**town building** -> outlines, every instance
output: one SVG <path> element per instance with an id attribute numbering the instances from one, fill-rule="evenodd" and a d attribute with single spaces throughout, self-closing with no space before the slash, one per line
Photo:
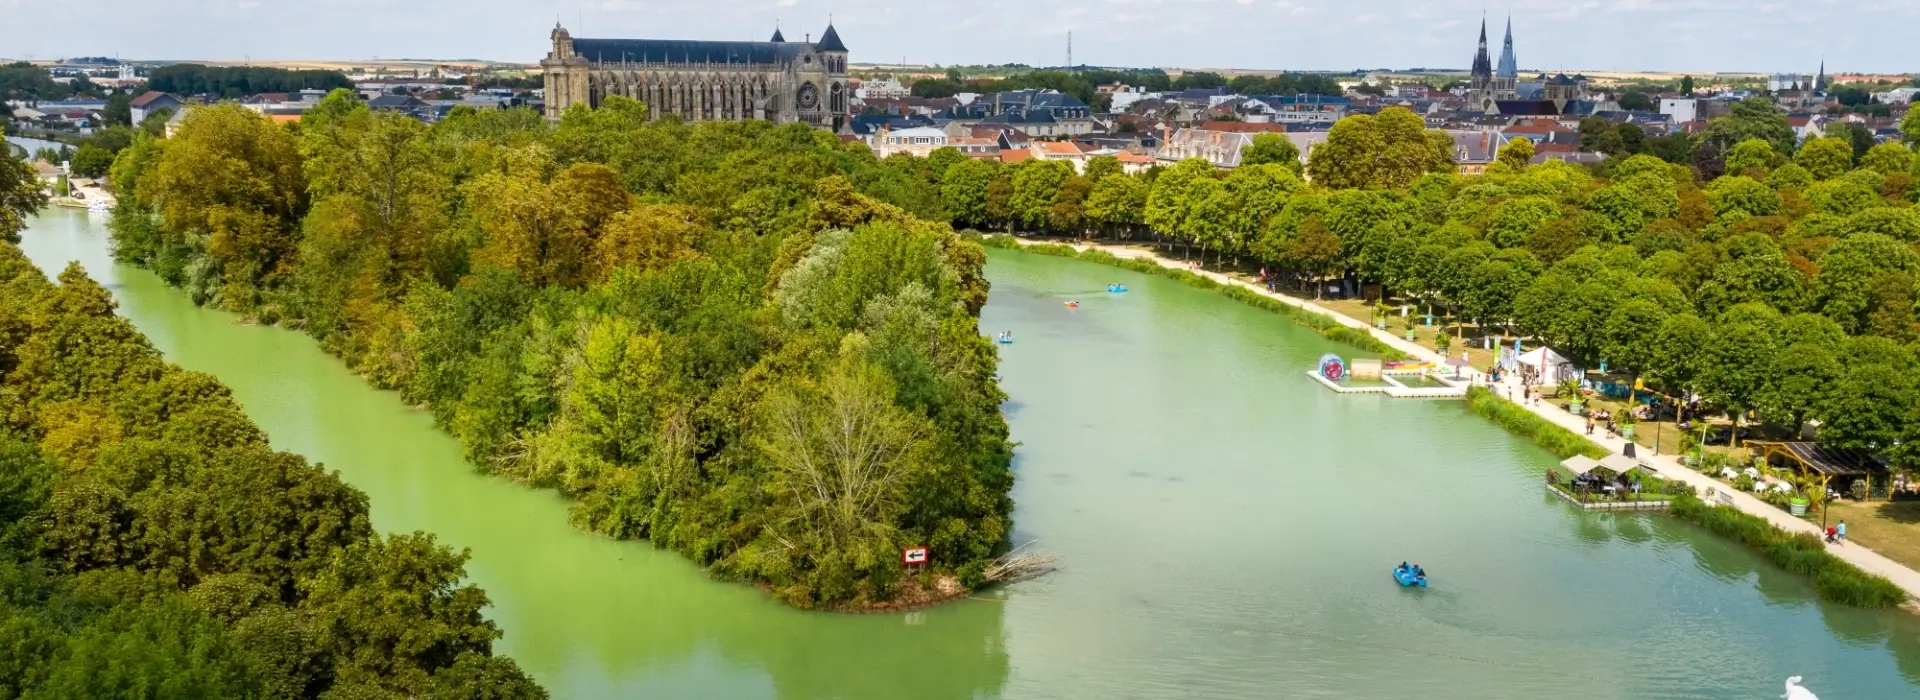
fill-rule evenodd
<path id="1" fill-rule="evenodd" d="M 144 121 L 146 117 L 162 109 L 169 109 L 177 113 L 185 104 L 184 100 L 172 94 L 154 91 L 148 91 L 132 99 L 129 104 L 132 123 L 137 125 Z"/>
<path id="2" fill-rule="evenodd" d="M 655 119 L 671 115 L 687 121 L 762 119 L 780 123 L 804 123 L 822 129 L 846 131 L 851 118 L 852 89 L 848 71 L 848 49 L 831 23 L 818 41 L 788 42 L 778 30 L 768 42 L 572 38 L 568 31 L 556 24 L 550 36 L 553 47 L 542 64 L 546 117 L 556 121 L 574 104 L 597 106 L 608 96 L 620 95 L 646 103 L 649 116 Z"/>
<path id="3" fill-rule="evenodd" d="M 866 100 L 907 98 L 911 96 L 911 91 L 896 80 L 890 78 L 877 80 L 863 81 L 855 91 L 856 96 Z"/>

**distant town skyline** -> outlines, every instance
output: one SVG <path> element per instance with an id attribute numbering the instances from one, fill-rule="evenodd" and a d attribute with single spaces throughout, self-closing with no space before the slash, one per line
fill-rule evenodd
<path id="1" fill-rule="evenodd" d="M 1072 31 L 1074 63 L 1112 66 L 1310 70 L 1467 68 L 1484 11 L 1496 47 L 1510 11 L 1521 70 L 1602 69 L 1637 71 L 1811 72 L 1824 57 L 1830 72 L 1920 72 L 1920 56 L 1907 48 L 1920 3 L 1754 2 L 1735 0 L 1521 0 L 1506 7 L 1461 0 L 1394 0 L 1346 5 L 1317 0 L 989 0 L 982 2 L 887 0 L 568 0 L 557 2 L 502 0 L 326 0 L 99 0 L 87 6 L 86 22 L 54 27 L 42 19 L 14 23 L 0 34 L 0 50 L 8 58 L 51 58 L 102 55 L 138 60 L 264 60 L 473 59 L 537 62 L 547 50 L 546 30 L 558 21 L 579 37 L 763 40 L 778 26 L 795 41 L 824 30 L 831 15 L 856 62 L 867 63 L 1060 65 L 1066 61 L 1067 32 Z M 71 0 L 0 0 L 0 10 L 15 18 L 51 18 L 72 13 Z"/>

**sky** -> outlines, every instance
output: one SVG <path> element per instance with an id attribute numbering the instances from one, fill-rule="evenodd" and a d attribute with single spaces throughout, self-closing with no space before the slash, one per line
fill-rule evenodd
<path id="1" fill-rule="evenodd" d="M 856 63 L 1065 63 L 1069 31 L 1075 63 L 1107 66 L 1319 70 L 1426 67 L 1463 69 L 1470 64 L 1483 9 L 1496 61 L 1504 19 L 1511 13 L 1521 70 L 1581 69 L 1812 73 L 1823 57 L 1833 72 L 1920 72 L 1920 50 L 1911 42 L 1920 20 L 1920 0 L 1513 0 L 1503 5 L 1454 0 L 89 0 L 0 0 L 0 57 L 41 59 L 91 55 L 160 60 L 464 58 L 533 62 L 546 54 L 549 30 L 557 19 L 576 37 L 765 40 L 778 24 L 788 38 L 818 37 L 832 18 Z"/>

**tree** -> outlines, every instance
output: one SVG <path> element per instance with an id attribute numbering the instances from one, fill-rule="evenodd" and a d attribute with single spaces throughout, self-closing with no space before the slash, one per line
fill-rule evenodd
<path id="1" fill-rule="evenodd" d="M 1905 143 L 1911 147 L 1920 144 L 1920 112 L 1910 108 L 1903 117 L 1899 127 Z"/>
<path id="2" fill-rule="evenodd" d="M 1342 243 L 1338 237 L 1332 234 L 1317 216 L 1302 222 L 1294 233 L 1285 237 L 1279 247 L 1279 264 L 1304 272 L 1311 283 L 1340 272 Z M 1322 285 L 1314 284 L 1316 300 L 1320 297 Z"/>
<path id="3" fill-rule="evenodd" d="M 1204 159 L 1190 158 L 1181 161 L 1164 171 L 1152 181 L 1144 213 L 1145 222 L 1155 231 L 1164 235 L 1175 236 L 1181 235 L 1182 229 L 1195 203 L 1191 194 L 1197 182 L 1215 178 L 1215 167 Z"/>
<path id="4" fill-rule="evenodd" d="M 1240 161 L 1241 166 L 1272 164 L 1284 166 L 1298 176 L 1302 171 L 1304 166 L 1300 163 L 1299 150 L 1285 134 L 1275 133 L 1259 133 L 1252 137 L 1249 144 L 1242 149 Z"/>
<path id="5" fill-rule="evenodd" d="M 225 104 L 192 110 L 175 137 L 166 140 L 151 174 L 140 178 L 139 199 L 160 204 L 161 228 L 168 241 L 179 245 L 202 233 L 208 236 L 207 245 L 221 282 L 220 296 L 228 307 L 243 310 L 253 308 L 255 291 L 286 273 L 285 264 L 294 256 L 299 242 L 295 224 L 306 208 L 307 200 L 299 153 L 291 134 L 264 116 L 235 104 Z"/>
<path id="6" fill-rule="evenodd" d="M 892 564 L 901 541 L 893 524 L 908 507 L 909 487 L 928 466 L 926 420 L 894 406 L 895 387 L 885 373 L 874 366 L 845 359 L 820 381 L 781 387 L 767 397 L 761 408 L 765 432 L 759 443 L 772 468 L 766 488 L 777 502 L 782 515 L 775 530 L 818 570 L 827 586 Z"/>
<path id="7" fill-rule="evenodd" d="M 1579 123 L 1580 144 L 1579 148 L 1584 151 L 1601 153 L 1610 155 L 1624 152 L 1626 146 L 1620 136 L 1620 132 L 1612 122 L 1602 117 L 1585 117 Z"/>
<path id="8" fill-rule="evenodd" d="M 0 148 L 0 241 L 17 244 L 21 240 L 19 234 L 25 227 L 27 217 L 31 216 L 48 202 L 48 195 L 41 186 L 37 174 L 29 164 L 12 156 L 9 149 Z"/>
<path id="9" fill-rule="evenodd" d="M 1517 172 L 1524 169 L 1533 157 L 1535 150 L 1533 140 L 1523 137 L 1513 137 L 1498 151 L 1497 160 Z"/>
<path id="10" fill-rule="evenodd" d="M 1807 140 L 1794 157 L 1794 163 L 1804 168 L 1817 180 L 1827 180 L 1837 177 L 1852 168 L 1853 152 L 1851 144 L 1847 139 L 1824 137 Z"/>
<path id="11" fill-rule="evenodd" d="M 1693 94 L 1695 87 L 1694 79 L 1689 75 L 1682 77 L 1680 91 L 1683 95 L 1690 96 Z"/>
<path id="12" fill-rule="evenodd" d="M 80 147 L 75 153 L 70 165 L 72 172 L 77 175 L 84 177 L 97 179 L 105 175 L 112 164 L 113 155 L 107 151 L 91 144 L 87 144 Z"/>
<path id="13" fill-rule="evenodd" d="M 988 220 L 987 200 L 989 186 L 995 181 L 996 167 L 993 163 L 976 159 L 969 159 L 953 165 L 947 172 L 941 187 L 942 203 L 955 220 L 970 225 L 984 225 Z"/>
<path id="14" fill-rule="evenodd" d="M 1510 200 L 1497 206 L 1484 234 L 1488 241 L 1501 248 L 1513 248 L 1523 246 L 1531 235 L 1544 223 L 1558 215 L 1558 209 L 1551 201 L 1544 198 L 1530 197 Z"/>
<path id="15" fill-rule="evenodd" d="M 1744 140 L 1735 144 L 1725 157 L 1725 172 L 1730 175 L 1742 175 L 1759 176 L 1748 171 L 1753 169 L 1770 170 L 1786 162 L 1786 158 L 1774 150 L 1772 143 L 1764 139 L 1755 138 Z"/>
<path id="16" fill-rule="evenodd" d="M 130 103 L 132 98 L 128 92 L 116 92 L 108 98 L 102 113 L 103 120 L 107 126 L 132 126 Z"/>
<path id="17" fill-rule="evenodd" d="M 1049 225 L 1049 215 L 1063 187 L 1074 175 L 1073 168 L 1064 161 L 1040 160 L 1030 160 L 1020 165 L 1014 172 L 1011 206 L 1017 218 L 1028 227 L 1043 228 Z"/>
<path id="18" fill-rule="evenodd" d="M 1699 136 L 1702 143 L 1713 143 L 1723 152 L 1741 141 L 1757 138 L 1770 142 L 1779 153 L 1790 153 L 1794 151 L 1795 134 L 1784 113 L 1772 102 L 1763 98 L 1749 98 L 1732 104 L 1729 114 L 1713 119 Z"/>
<path id="19" fill-rule="evenodd" d="M 1860 166 L 1888 176 L 1912 172 L 1914 160 L 1912 150 L 1903 144 L 1890 142 L 1873 145 L 1861 159 Z"/>
<path id="20" fill-rule="evenodd" d="M 1440 133 L 1437 140 L 1425 128 L 1423 119 L 1403 107 L 1390 107 L 1375 115 L 1354 115 L 1336 122 L 1325 141 L 1311 151 L 1307 168 L 1310 179 L 1318 185 L 1330 188 L 1398 189 L 1406 187 L 1424 173 L 1443 171 L 1451 167 L 1451 138 Z"/>
<path id="21" fill-rule="evenodd" d="M 1764 389 L 1775 374 L 1782 320 L 1778 312 L 1764 305 L 1751 303 L 1732 307 L 1721 315 L 1706 348 L 1700 372 L 1701 388 L 1709 400 L 1730 410 L 1736 417 L 1756 407 Z"/>
<path id="22" fill-rule="evenodd" d="M 1652 99 L 1643 93 L 1635 91 L 1630 91 L 1623 94 L 1618 101 L 1621 109 L 1631 111 L 1651 111 L 1657 108 Z"/>
<path id="23" fill-rule="evenodd" d="M 1092 223 L 1109 227 L 1128 227 L 1143 223 L 1149 188 L 1139 178 L 1121 173 L 1112 173 L 1095 182 L 1085 205 L 1085 214 Z"/>

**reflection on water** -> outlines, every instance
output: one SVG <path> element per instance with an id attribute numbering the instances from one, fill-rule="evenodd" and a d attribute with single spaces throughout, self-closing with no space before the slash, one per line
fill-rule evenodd
<path id="1" fill-rule="evenodd" d="M 1162 280 L 1076 261 L 992 250 L 988 272 L 995 286 L 981 328 L 1014 331 L 1018 342 L 999 347 L 1016 452 L 1016 539 L 1061 557 L 1058 573 L 959 604 L 911 614 L 851 616 L 794 612 L 748 587 L 712 582 L 686 560 L 639 543 L 611 541 L 570 530 L 560 498 L 474 474 L 428 416 L 366 386 L 297 332 L 237 325 L 229 315 L 196 308 L 147 273 L 110 266 L 100 225 L 78 212 L 52 212 L 36 221 L 25 246 L 43 269 L 76 258 L 116 290 L 124 312 L 175 362 L 220 376 L 279 447 L 322 461 L 371 495 L 376 526 L 389 530 L 425 529 L 473 553 L 469 574 L 490 592 L 507 651 L 559 697 L 877 698 L 1399 697 L 1415 686 L 1434 697 L 1557 698 L 1775 698 L 1785 675 L 1800 675 L 1825 698 L 1916 697 L 1920 634 L 1911 615 L 1840 609 L 1814 602 L 1809 585 L 1730 543 L 1660 515 L 1586 513 L 1541 493 L 1539 475 L 1554 458 L 1451 403 L 1332 395 L 1303 375 L 1322 352 L 1350 352 L 1260 311 Z M 1400 560 L 1418 560 L 1433 573 L 1434 589 L 1402 590 L 1388 574 Z M 1131 287 L 1129 294 L 1090 293 L 1115 280 Z"/>

